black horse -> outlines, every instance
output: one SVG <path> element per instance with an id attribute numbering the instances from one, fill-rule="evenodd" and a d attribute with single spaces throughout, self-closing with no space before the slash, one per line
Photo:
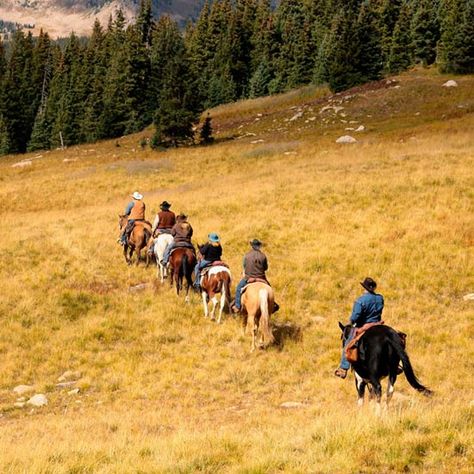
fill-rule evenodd
<path id="1" fill-rule="evenodd" d="M 404 348 L 404 344 L 398 332 L 388 326 L 378 325 L 370 328 L 364 333 L 358 342 L 358 360 L 352 364 L 355 375 L 359 407 L 363 404 L 366 384 L 369 384 L 370 397 L 375 396 L 377 403 L 377 410 L 379 414 L 382 394 L 381 379 L 388 376 L 387 401 L 387 406 L 393 394 L 400 361 L 403 367 L 403 371 L 410 385 L 418 391 L 427 396 L 433 394 L 430 390 L 421 384 L 415 375 L 408 356 Z M 351 325 L 345 326 L 339 323 L 342 333 L 341 337 L 344 345 L 350 333 Z"/>

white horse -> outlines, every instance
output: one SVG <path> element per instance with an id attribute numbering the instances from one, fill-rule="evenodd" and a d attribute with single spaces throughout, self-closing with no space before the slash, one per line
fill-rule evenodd
<path id="1" fill-rule="evenodd" d="M 154 244 L 153 252 L 155 256 L 157 265 L 157 278 L 160 278 L 161 283 L 163 284 L 166 277 L 167 279 L 167 267 L 161 264 L 161 261 L 163 257 L 164 252 L 168 244 L 173 241 L 173 237 L 169 234 L 163 233 L 158 236 L 158 237 L 154 239 Z"/>

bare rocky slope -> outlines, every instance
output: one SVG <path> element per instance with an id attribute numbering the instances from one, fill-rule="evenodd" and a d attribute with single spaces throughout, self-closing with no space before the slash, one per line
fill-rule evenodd
<path id="1" fill-rule="evenodd" d="M 5 0 L 0 3 L 0 20 L 9 21 L 32 26 L 33 31 L 37 32 L 42 28 L 47 31 L 54 37 L 65 37 L 72 31 L 80 35 L 89 33 L 94 19 L 98 18 L 101 22 L 106 22 L 109 16 L 120 8 L 124 11 L 126 17 L 130 19 L 134 17 L 139 4 L 139 0 Z M 197 15 L 203 1 L 183 0 L 153 0 L 154 15 L 168 14 L 181 23 Z"/>

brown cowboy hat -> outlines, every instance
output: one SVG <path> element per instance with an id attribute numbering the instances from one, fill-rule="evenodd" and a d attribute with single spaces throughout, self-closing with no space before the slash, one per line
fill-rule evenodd
<path id="1" fill-rule="evenodd" d="M 164 201 L 160 204 L 160 208 L 165 209 L 169 209 L 171 206 L 171 204 L 166 201 Z"/>
<path id="2" fill-rule="evenodd" d="M 367 277 L 363 280 L 365 281 L 360 282 L 360 283 L 364 289 L 371 293 L 374 293 L 377 286 L 377 283 L 372 278 L 368 277 Z"/>
<path id="3" fill-rule="evenodd" d="M 186 220 L 188 216 L 183 213 L 180 213 L 177 217 L 178 220 Z"/>

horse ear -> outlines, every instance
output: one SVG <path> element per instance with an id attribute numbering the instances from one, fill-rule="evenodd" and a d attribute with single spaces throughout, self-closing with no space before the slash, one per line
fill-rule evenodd
<path id="1" fill-rule="evenodd" d="M 342 332 L 343 330 L 344 332 L 345 327 L 341 322 L 338 322 L 339 326 Z"/>

